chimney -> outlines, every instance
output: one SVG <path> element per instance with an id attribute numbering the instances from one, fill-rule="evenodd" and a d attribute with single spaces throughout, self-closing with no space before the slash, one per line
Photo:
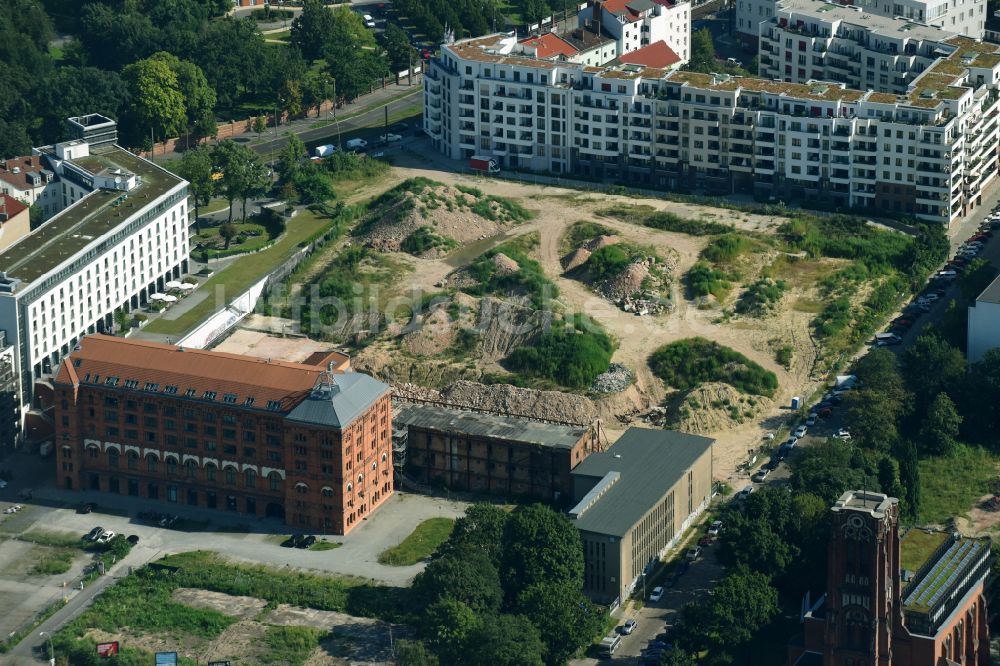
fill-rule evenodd
<path id="1" fill-rule="evenodd" d="M 600 38 L 602 31 L 602 23 L 603 5 L 602 0 L 595 0 L 593 7 L 593 24 L 596 35 Z"/>

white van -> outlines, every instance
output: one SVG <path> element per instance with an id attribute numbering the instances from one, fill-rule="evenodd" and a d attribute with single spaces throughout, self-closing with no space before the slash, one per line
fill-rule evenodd
<path id="1" fill-rule="evenodd" d="M 376 26 L 374 19 L 370 14 L 364 14 L 362 17 L 365 25 L 369 28 L 375 28 Z"/>
<path id="2" fill-rule="evenodd" d="M 611 658 L 620 645 L 622 640 L 621 635 L 614 633 L 616 634 L 609 635 L 602 639 L 599 648 L 599 655 L 606 658 Z"/>

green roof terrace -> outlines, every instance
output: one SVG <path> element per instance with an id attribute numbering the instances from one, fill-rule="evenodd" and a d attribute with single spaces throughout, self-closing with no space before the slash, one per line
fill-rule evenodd
<path id="1" fill-rule="evenodd" d="M 904 588 L 903 599 L 905 609 L 912 612 L 929 613 L 947 604 L 948 600 L 969 574 L 989 558 L 990 550 L 988 541 L 965 538 L 944 532 L 923 532 L 914 528 L 900 541 L 901 563 L 904 569 L 908 569 L 907 564 L 918 564 L 915 578 Z"/>
<path id="2" fill-rule="evenodd" d="M 130 220 L 131 215 L 170 191 L 183 181 L 167 171 L 116 146 L 102 149 L 88 157 L 72 160 L 73 164 L 92 174 L 108 169 L 119 169 L 138 175 L 140 183 L 129 192 L 98 189 L 85 196 L 69 208 L 60 212 L 36 230 L 0 254 L 0 271 L 27 284 L 39 279 L 98 239 Z"/>

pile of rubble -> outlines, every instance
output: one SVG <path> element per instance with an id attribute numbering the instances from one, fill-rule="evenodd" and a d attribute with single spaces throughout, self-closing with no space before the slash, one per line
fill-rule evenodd
<path id="1" fill-rule="evenodd" d="M 665 312 L 670 312 L 673 308 L 673 304 L 669 301 L 662 299 L 655 295 L 648 298 L 637 298 L 627 297 L 619 300 L 618 305 L 626 312 L 634 312 L 637 316 L 656 315 Z"/>
<path id="2" fill-rule="evenodd" d="M 616 393 L 622 391 L 630 385 L 635 375 L 624 365 L 617 363 L 611 363 L 607 371 L 597 376 L 590 387 L 590 391 L 601 393 Z"/>

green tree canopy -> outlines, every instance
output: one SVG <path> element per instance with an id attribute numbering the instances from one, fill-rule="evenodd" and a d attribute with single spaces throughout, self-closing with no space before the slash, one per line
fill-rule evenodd
<path id="1" fill-rule="evenodd" d="M 539 630 L 546 648 L 545 659 L 548 666 L 562 666 L 576 651 L 580 646 L 586 644 L 601 628 L 602 612 L 582 594 L 579 584 L 563 582 L 559 583 L 535 583 L 527 588 L 518 596 L 515 606 L 517 613 L 528 618 Z"/>
<path id="2" fill-rule="evenodd" d="M 461 654 L 471 633 L 476 629 L 479 622 L 475 612 L 463 602 L 450 598 L 442 598 L 427 607 L 421 619 L 420 630 L 425 641 L 446 664 L 461 662 Z"/>
<path id="3" fill-rule="evenodd" d="M 477 550 L 485 554 L 498 570 L 501 564 L 501 558 L 505 528 L 509 515 L 507 511 L 495 505 L 486 503 L 478 503 L 467 508 L 465 514 L 457 520 L 449 540 L 443 546 L 444 553 L 464 549 Z"/>
<path id="4" fill-rule="evenodd" d="M 334 34 L 337 22 L 331 9 L 320 0 L 303 0 L 302 11 L 292 22 L 290 33 L 290 44 L 299 48 L 305 58 L 312 60 L 322 57 L 327 45 Z"/>
<path id="5" fill-rule="evenodd" d="M 578 531 L 566 516 L 542 504 L 520 506 L 513 511 L 505 527 L 501 572 L 504 588 L 510 600 L 516 600 L 522 591 L 536 584 L 553 583 L 563 583 L 580 586 L 583 573 L 583 551 Z"/>
<path id="6" fill-rule="evenodd" d="M 215 184 L 212 179 L 213 167 L 212 155 L 209 149 L 203 145 L 199 147 L 185 151 L 180 160 L 174 163 L 172 167 L 175 173 L 189 182 L 189 188 L 194 202 L 196 225 L 198 225 L 199 211 L 201 205 L 207 204 L 215 189 Z"/>
<path id="7" fill-rule="evenodd" d="M 123 76 L 130 93 L 129 113 L 138 137 L 145 137 L 152 131 L 155 138 L 160 140 L 180 134 L 186 123 L 186 105 L 176 74 L 163 59 L 154 57 L 139 61 L 125 68 Z"/>
<path id="8" fill-rule="evenodd" d="M 958 414 L 954 402 L 943 392 L 937 395 L 930 405 L 920 427 L 920 439 L 924 452 L 930 455 L 948 455 L 955 449 L 960 428 L 963 418 Z"/>
<path id="9" fill-rule="evenodd" d="M 544 647 L 538 630 L 529 619 L 522 616 L 502 614 L 494 617 L 484 618 L 466 641 L 461 664 L 470 666 L 488 664 L 492 666 L 543 666 Z"/>
<path id="10" fill-rule="evenodd" d="M 693 71 L 706 73 L 718 70 L 718 65 L 716 59 L 716 54 L 710 30 L 707 28 L 703 28 L 693 33 L 691 41 L 690 57 L 688 65 L 688 69 Z"/>
<path id="11" fill-rule="evenodd" d="M 947 343 L 936 331 L 931 330 L 920 335 L 904 354 L 903 359 L 904 377 L 916 395 L 917 410 L 926 409 L 940 392 L 956 393 L 961 386 L 966 370 L 965 358 L 961 351 Z"/>
<path id="12" fill-rule="evenodd" d="M 381 47 L 385 50 L 391 73 L 401 72 L 419 61 L 419 57 L 410 43 L 409 38 L 404 30 L 394 23 L 389 23 L 384 31 L 380 36 Z"/>
<path id="13" fill-rule="evenodd" d="M 452 599 L 462 602 L 477 613 L 494 612 L 499 610 L 503 597 L 503 592 L 497 571 L 484 553 L 470 550 L 433 560 L 414 580 L 412 588 L 416 599 L 427 606 L 441 599 Z"/>

